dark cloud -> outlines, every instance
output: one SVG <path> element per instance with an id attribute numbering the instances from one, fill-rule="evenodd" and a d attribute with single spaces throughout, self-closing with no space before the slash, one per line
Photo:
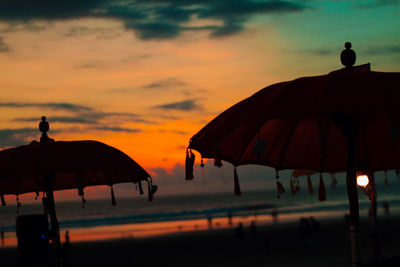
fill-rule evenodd
<path id="1" fill-rule="evenodd" d="M 39 133 L 40 132 L 36 129 L 30 128 L 20 128 L 16 129 L 0 129 L 0 146 L 3 147 L 19 146 L 20 145 L 28 144 L 30 141 L 38 139 Z"/>
<path id="2" fill-rule="evenodd" d="M 143 86 L 143 88 L 148 89 L 161 89 L 175 87 L 181 87 L 186 85 L 187 84 L 175 78 L 170 78 L 168 79 L 160 80 Z"/>
<path id="3" fill-rule="evenodd" d="M 61 103 L 54 103 L 50 102 L 48 103 L 44 103 L 14 102 L 0 102 L 0 107 L 17 108 L 28 108 L 32 107 L 37 108 L 45 108 L 57 110 L 61 110 L 76 111 L 76 112 L 81 111 L 89 111 L 93 110 L 91 108 L 86 106 L 78 105 L 67 103 L 59 102 Z"/>
<path id="4" fill-rule="evenodd" d="M 94 120 L 89 118 L 81 117 L 73 117 L 61 116 L 59 117 L 51 117 L 47 118 L 48 121 L 53 122 L 70 123 L 89 124 L 95 124 L 98 122 Z M 32 117 L 28 118 L 18 118 L 14 119 L 14 121 L 19 122 L 38 122 L 40 121 L 38 117 Z"/>
<path id="5" fill-rule="evenodd" d="M 121 132 L 134 133 L 140 132 L 143 130 L 139 129 L 126 128 L 120 127 L 114 127 L 100 126 L 102 127 L 97 127 L 91 128 L 95 130 L 106 131 Z"/>
<path id="6" fill-rule="evenodd" d="M 178 110 L 185 111 L 198 110 L 203 108 L 201 106 L 197 104 L 195 99 L 188 99 L 190 100 L 185 100 L 183 101 L 170 103 L 156 106 L 154 107 L 157 108 L 167 110 Z"/>
<path id="7" fill-rule="evenodd" d="M 398 5 L 400 4 L 400 1 L 398 0 L 374 0 L 376 1 L 371 1 L 368 3 L 357 4 L 356 6 L 362 8 L 375 8 L 383 6 Z"/>
<path id="8" fill-rule="evenodd" d="M 8 45 L 4 42 L 3 37 L 0 37 L 0 52 L 6 52 L 10 51 L 10 49 Z"/>
<path id="9" fill-rule="evenodd" d="M 16 23 L 25 23 L 34 20 L 54 20 L 71 19 L 87 17 L 96 17 L 118 19 L 123 21 L 125 28 L 134 30 L 138 37 L 145 40 L 154 39 L 169 39 L 179 36 L 182 31 L 191 30 L 206 30 L 211 31 L 211 36 L 218 37 L 235 34 L 246 28 L 245 23 L 254 15 L 265 14 L 298 12 L 308 8 L 302 4 L 289 1 L 271 0 L 246 0 L 224 1 L 211 1 L 207 0 L 191 1 L 164 0 L 150 1 L 134 0 L 130 1 L 120 0 L 113 1 L 99 0 L 88 0 L 84 1 L 72 0 L 62 0 L 58 1 L 44 0 L 35 1 L 27 0 L 18 0 L 14 1 L 0 1 L 0 20 Z M 211 19 L 216 22 L 192 27 L 185 26 L 194 18 Z M 88 29 L 74 29 L 68 34 L 72 35 L 86 33 Z"/>
<path id="10" fill-rule="evenodd" d="M 364 53 L 367 54 L 374 55 L 378 55 L 395 54 L 400 53 L 400 43 L 399 45 L 395 45 L 379 46 L 371 47 L 366 49 Z"/>

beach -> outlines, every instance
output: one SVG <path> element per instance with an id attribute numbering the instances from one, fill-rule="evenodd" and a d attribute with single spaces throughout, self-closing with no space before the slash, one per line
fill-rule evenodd
<path id="1" fill-rule="evenodd" d="M 189 231 L 144 238 L 124 238 L 92 242 L 72 242 L 70 251 L 67 255 L 66 262 L 71 266 L 77 267 L 84 266 L 295 266 L 350 266 L 350 256 L 347 227 L 344 219 L 324 220 L 313 226 L 307 217 L 308 227 L 300 225 L 300 221 L 294 222 L 252 226 L 248 224 L 243 226 L 242 231 L 238 230 L 238 225 L 234 225 L 230 228 L 220 228 L 215 226 L 211 229 L 205 230 Z M 399 217 L 379 218 L 378 227 L 381 260 L 388 260 L 400 256 L 398 248 L 400 247 Z M 371 239 L 368 220 L 364 219 L 361 222 L 361 245 L 363 263 L 371 263 L 372 251 Z M 17 266 L 18 261 L 17 248 L 0 248 L 1 266 Z M 397 259 L 395 263 L 380 266 L 399 266 Z"/>

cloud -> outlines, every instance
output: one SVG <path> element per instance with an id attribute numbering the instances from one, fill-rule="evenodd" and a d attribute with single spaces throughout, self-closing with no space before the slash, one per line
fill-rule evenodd
<path id="1" fill-rule="evenodd" d="M 102 127 L 97 127 L 91 128 L 95 130 L 106 131 L 119 132 L 136 133 L 143 131 L 140 129 L 125 128 L 121 127 L 116 127 L 100 126 Z"/>
<path id="2" fill-rule="evenodd" d="M 3 37 L 0 37 L 0 52 L 6 52 L 10 51 L 10 49 L 8 45 L 3 41 Z"/>
<path id="3" fill-rule="evenodd" d="M 32 107 L 37 108 L 45 108 L 57 110 L 61 110 L 76 111 L 76 112 L 81 111 L 89 111 L 93 109 L 91 108 L 86 106 L 78 105 L 67 103 L 59 102 L 61 103 L 55 103 L 51 102 L 47 103 L 19 102 L 5 102 L 1 103 L 0 101 L 0 107 L 17 108 L 28 108 Z"/>
<path id="4" fill-rule="evenodd" d="M 94 124 L 98 122 L 94 120 L 89 118 L 75 117 L 62 116 L 60 117 L 51 117 L 46 119 L 51 122 L 71 123 L 91 124 Z M 39 118 L 35 117 L 30 117 L 28 118 L 17 118 L 13 120 L 16 122 L 39 122 Z"/>
<path id="5" fill-rule="evenodd" d="M 366 54 L 375 55 L 379 55 L 396 54 L 400 53 L 400 44 L 398 45 L 392 45 L 380 46 L 370 47 L 366 49 L 364 53 Z"/>
<path id="6" fill-rule="evenodd" d="M 279 14 L 297 12 L 307 9 L 305 5 L 297 2 L 274 0 L 251 0 L 217 1 L 202 0 L 196 1 L 162 0 L 151 1 L 135 0 L 130 1 L 120 0 L 111 1 L 101 0 L 72 1 L 68 0 L 53 1 L 47 0 L 36 1 L 25 0 L 18 0 L 14 1 L 0 1 L 0 20 L 14 23 L 29 23 L 34 20 L 59 20 L 83 18 L 108 18 L 122 21 L 126 29 L 133 30 L 139 38 L 144 40 L 157 39 L 171 39 L 180 35 L 183 31 L 194 30 L 204 30 L 211 31 L 210 36 L 215 37 L 227 36 L 240 32 L 246 28 L 246 23 L 252 16 L 257 15 Z M 94 30 L 83 27 L 70 29 L 72 30 L 66 34 L 71 36 L 90 33 Z M 214 21 L 195 26 L 186 26 L 198 18 Z M 105 29 L 97 29 L 101 33 Z"/>
<path id="7" fill-rule="evenodd" d="M 143 86 L 144 89 L 161 89 L 175 87 L 181 87 L 186 85 L 186 83 L 179 80 L 179 79 L 174 78 L 170 78 L 168 79 L 160 80 Z"/>
<path id="8" fill-rule="evenodd" d="M 188 99 L 190 100 L 185 100 L 183 101 L 170 103 L 161 105 L 155 106 L 155 108 L 167 110 L 179 110 L 184 111 L 199 110 L 203 108 L 201 106 L 197 104 L 195 99 Z"/>
<path id="9" fill-rule="evenodd" d="M 0 129 L 0 146 L 3 147 L 19 146 L 20 145 L 28 144 L 30 141 L 38 139 L 39 132 L 37 129 L 29 128 L 20 128 L 16 129 Z"/>
<path id="10" fill-rule="evenodd" d="M 376 1 L 371 1 L 368 3 L 366 3 L 358 4 L 357 7 L 364 8 L 374 8 L 383 6 L 398 5 L 400 2 L 399 0 L 374 0 Z"/>

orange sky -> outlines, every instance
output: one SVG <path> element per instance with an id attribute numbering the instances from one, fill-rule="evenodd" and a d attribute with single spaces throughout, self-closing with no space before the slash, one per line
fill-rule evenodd
<path id="1" fill-rule="evenodd" d="M 157 179 L 160 168 L 170 174 L 184 162 L 186 147 L 190 138 L 211 119 L 230 106 L 269 84 L 306 75 L 323 74 L 340 67 L 339 54 L 345 41 L 352 41 L 358 56 L 357 64 L 371 62 L 374 70 L 399 71 L 400 45 L 398 41 L 399 29 L 392 25 L 399 25 L 398 4 L 379 5 L 371 0 L 363 7 L 352 1 L 327 1 L 322 4 L 318 1 L 311 1 L 306 5 L 301 1 L 288 1 L 277 7 L 268 5 L 269 1 L 237 2 L 250 7 L 238 14 L 234 12 L 215 15 L 219 7 L 209 4 L 208 13 L 201 11 L 178 23 L 180 31 L 175 35 L 150 36 L 132 20 L 110 11 L 100 17 L 93 16 L 101 9 L 66 18 L 49 17 L 45 14 L 32 12 L 27 20 L 20 19 L 26 14 L 15 12 L 16 17 L 0 12 L 0 131 L 0 147 L 16 146 L 39 138 L 37 126 L 42 115 L 46 115 L 50 124 L 50 136 L 57 140 L 73 140 L 88 139 L 101 141 L 117 148 L 128 154 Z M 265 3 L 260 10 L 249 11 L 256 2 Z M 217 30 L 235 30 L 228 34 L 216 36 Z M 196 6 L 185 6 L 184 10 L 194 13 Z M 238 24 L 236 28 L 228 28 L 231 20 Z M 342 25 L 350 25 L 346 30 Z"/>

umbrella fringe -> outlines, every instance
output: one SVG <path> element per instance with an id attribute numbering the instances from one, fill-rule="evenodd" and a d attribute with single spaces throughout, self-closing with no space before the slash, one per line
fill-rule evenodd
<path id="1" fill-rule="evenodd" d="M 19 194 L 16 194 L 17 208 L 17 214 L 19 214 L 19 209 L 20 211 L 21 204 L 19 200 Z"/>
<path id="2" fill-rule="evenodd" d="M 290 180 L 290 184 L 291 194 L 294 195 L 296 194 L 293 182 L 293 181 L 292 177 Z"/>
<path id="3" fill-rule="evenodd" d="M 193 180 L 194 178 L 193 173 L 193 169 L 195 160 L 195 156 L 193 152 L 189 149 L 187 149 L 186 152 L 185 169 L 185 180 Z"/>
<path id="4" fill-rule="evenodd" d="M 320 175 L 320 179 L 319 188 L 318 197 L 319 201 L 325 201 L 326 199 L 326 194 L 323 178 L 321 173 Z"/>
<path id="5" fill-rule="evenodd" d="M 110 185 L 111 189 L 111 201 L 113 206 L 116 206 L 115 194 L 114 193 L 113 187 L 114 186 Z"/>
<path id="6" fill-rule="evenodd" d="M 144 193 L 141 181 L 138 181 L 138 186 L 140 195 L 143 195 Z"/>
<path id="7" fill-rule="evenodd" d="M 275 179 L 276 177 L 277 191 L 277 196 L 278 200 L 280 198 L 280 194 L 282 194 L 286 191 L 285 190 L 282 184 L 278 181 L 279 177 L 279 175 L 278 171 L 276 171 L 276 175 Z"/>
<path id="8" fill-rule="evenodd" d="M 331 188 L 332 190 L 336 190 L 337 179 L 336 178 L 334 174 L 331 174 Z"/>
<path id="9" fill-rule="evenodd" d="M 236 168 L 235 166 L 234 171 L 234 191 L 235 195 L 240 196 L 241 194 L 241 192 L 239 180 Z"/>
<path id="10" fill-rule="evenodd" d="M 314 194 L 314 192 L 311 179 L 310 175 L 307 175 L 307 182 L 309 194 Z"/>
<path id="11" fill-rule="evenodd" d="M 1 202 L 2 206 L 6 206 L 6 203 L 3 193 L 0 194 Z"/>

